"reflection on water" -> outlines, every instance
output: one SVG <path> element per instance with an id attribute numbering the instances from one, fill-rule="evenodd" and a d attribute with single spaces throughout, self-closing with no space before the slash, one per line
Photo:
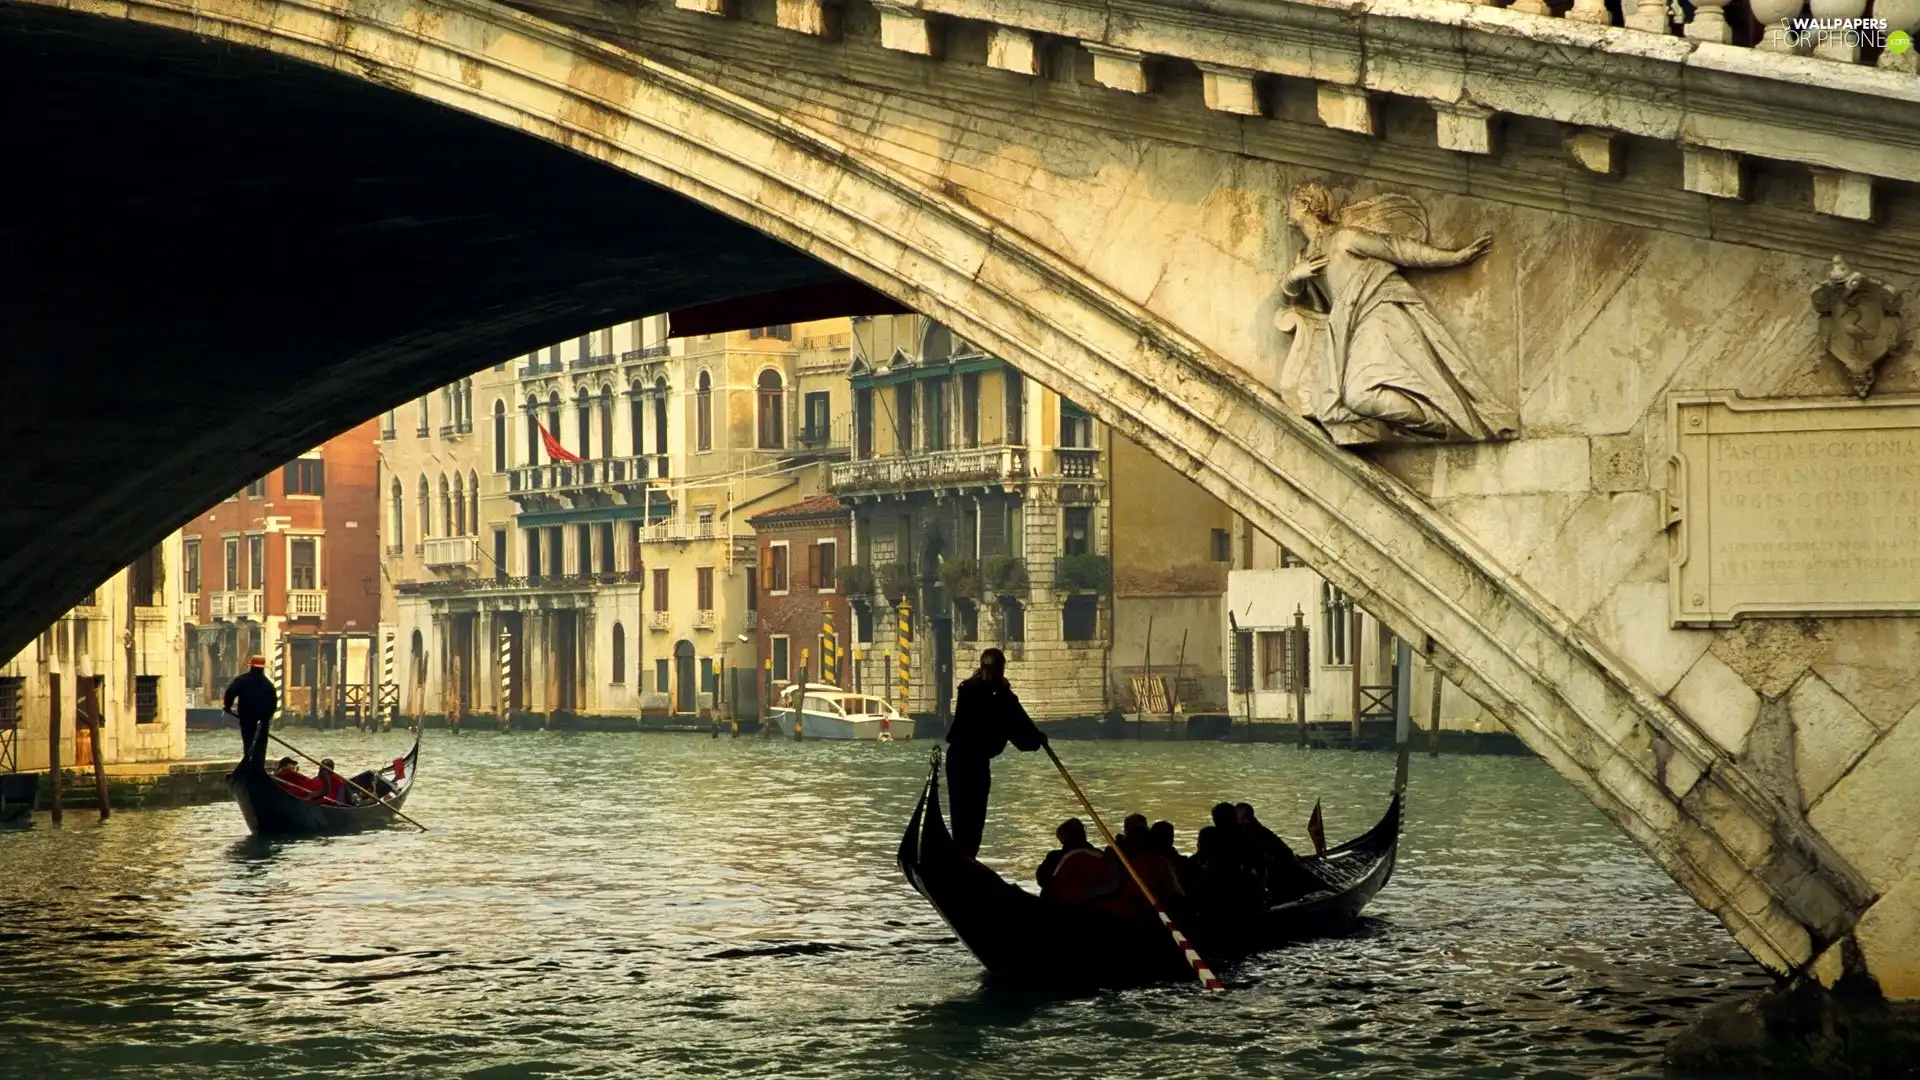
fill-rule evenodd
<path id="1" fill-rule="evenodd" d="M 899 876 L 892 855 L 925 773 L 926 744 L 861 745 L 525 733 L 430 736 L 409 810 L 432 828 L 275 844 L 249 842 L 233 805 L 115 815 L 103 828 L 82 815 L 0 835 L 0 1077 L 580 1076 L 983 1077 L 1657 1076 L 1659 1048 L 1703 1004 L 1756 990 L 1762 977 L 1725 934 L 1566 784 L 1534 760 L 1416 758 L 1399 870 L 1354 938 L 1299 946 L 1224 972 L 1233 991 L 1209 996 L 1184 986 L 1065 998 L 984 986 L 975 963 Z M 1215 800 L 1245 797 L 1283 834 L 1297 839 L 1316 796 L 1335 842 L 1372 824 L 1388 800 L 1392 757 L 1262 745 L 1062 743 L 1063 756 L 1102 809 L 1172 818 L 1185 846 Z M 1024 878 L 1073 804 L 1044 758 L 1010 752 L 998 765 L 984 859 Z M 406 737 L 304 733 L 305 748 L 350 762 L 394 757 Z M 195 755 L 227 751 L 233 736 L 193 735 Z"/>

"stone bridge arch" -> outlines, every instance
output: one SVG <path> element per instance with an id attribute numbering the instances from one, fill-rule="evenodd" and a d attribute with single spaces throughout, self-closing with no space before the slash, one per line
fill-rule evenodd
<path id="1" fill-rule="evenodd" d="M 1408 639 L 1433 641 L 1436 666 L 1501 719 L 1634 838 L 1764 964 L 1781 973 L 1804 971 L 1846 935 L 1877 897 L 1843 858 L 1640 676 L 1382 468 L 1325 440 L 1267 387 L 1175 325 L 1028 234 L 970 204 L 964 191 L 927 182 L 826 134 L 693 75 L 574 30 L 483 0 L 109 0 L 7 0 L 14 8 L 64 10 L 75 20 L 124 19 L 263 51 L 447 106 L 597 160 L 753 229 L 937 319 L 1054 388 L 1188 475 L 1292 550 Z M 208 499 L 234 487 L 238 474 L 208 477 Z M 21 609 L 26 632 L 55 611 Z M 27 580 L 16 555 L 7 580 Z M 101 553 L 102 567 L 132 552 Z"/>

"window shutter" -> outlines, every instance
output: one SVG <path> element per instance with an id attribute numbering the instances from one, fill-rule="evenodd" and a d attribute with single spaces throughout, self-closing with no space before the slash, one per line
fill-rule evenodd
<path id="1" fill-rule="evenodd" d="M 1233 657 L 1233 692 L 1244 693 L 1251 690 L 1253 682 L 1253 635 L 1251 631 L 1242 630 L 1234 632 Z"/>

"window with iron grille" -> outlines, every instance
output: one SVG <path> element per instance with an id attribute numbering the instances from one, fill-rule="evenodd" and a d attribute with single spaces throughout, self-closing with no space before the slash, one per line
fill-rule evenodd
<path id="1" fill-rule="evenodd" d="M 1242 630 L 1233 633 L 1232 693 L 1248 693 L 1253 687 L 1253 632 Z"/>
<path id="2" fill-rule="evenodd" d="M 135 678 L 135 723 L 140 724 L 149 724 L 159 722 L 159 676 L 142 675 Z"/>
<path id="3" fill-rule="evenodd" d="M 1098 614 L 1098 598 L 1094 596 L 1073 596 L 1068 599 L 1063 608 L 1063 639 L 1070 642 L 1085 642 L 1094 640 L 1097 632 Z"/>
<path id="4" fill-rule="evenodd" d="M 20 677 L 0 677 L 0 730 L 12 731 L 18 728 L 21 719 L 24 696 L 24 679 Z"/>

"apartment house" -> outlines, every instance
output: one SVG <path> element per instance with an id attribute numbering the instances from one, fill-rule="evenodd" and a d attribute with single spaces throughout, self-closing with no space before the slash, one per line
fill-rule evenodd
<path id="1" fill-rule="evenodd" d="M 198 591 L 194 566 L 183 561 L 181 535 L 174 533 L 90 593 L 23 650 L 0 666 L 0 772 L 46 769 L 55 756 L 53 731 L 58 730 L 58 763 L 63 767 L 87 766 L 98 759 L 108 764 L 178 760 L 185 757 L 186 628 L 182 598 Z M 101 746 L 94 746 L 87 716 L 100 720 Z"/>
<path id="2" fill-rule="evenodd" d="M 249 655 L 259 653 L 279 660 L 272 674 L 283 690 L 283 710 L 295 714 L 332 715 L 351 698 L 371 693 L 377 678 L 372 647 L 381 617 L 377 421 L 369 420 L 264 476 L 193 519 L 182 530 L 182 557 L 189 588 L 183 602 L 188 623 L 186 669 L 191 705 L 218 706 L 227 683 L 244 669 Z"/>

